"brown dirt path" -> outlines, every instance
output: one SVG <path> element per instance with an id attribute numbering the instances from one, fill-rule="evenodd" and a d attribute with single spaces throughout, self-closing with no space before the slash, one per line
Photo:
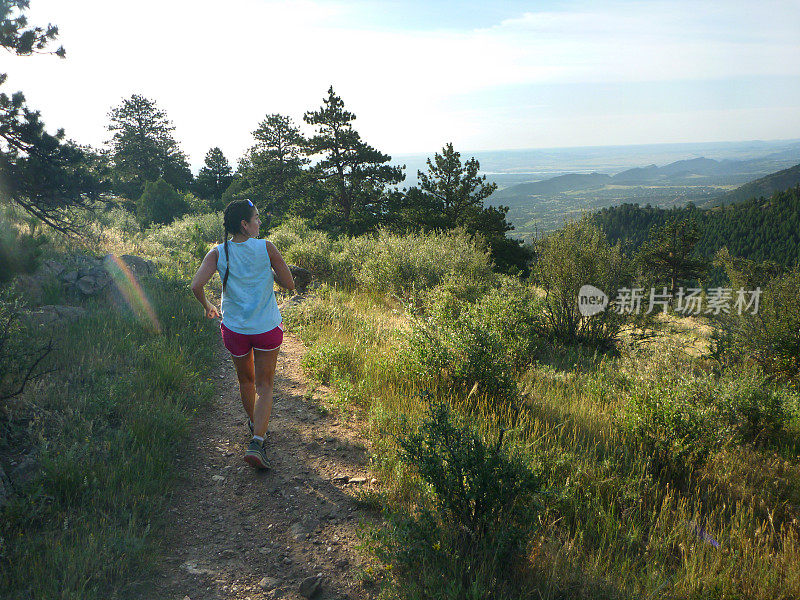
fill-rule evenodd
<path id="1" fill-rule="evenodd" d="M 217 382 L 217 397 L 206 413 L 195 418 L 196 454 L 179 457 L 181 479 L 175 490 L 170 511 L 174 528 L 164 533 L 171 554 L 158 567 L 158 581 L 150 583 L 141 598 L 238 600 L 272 598 L 300 599 L 308 596 L 310 587 L 318 580 L 319 588 L 312 596 L 317 600 L 371 598 L 376 592 L 358 574 L 365 560 L 356 549 L 358 528 L 380 518 L 379 514 L 359 507 L 353 497 L 356 488 L 374 485 L 368 468 L 367 443 L 354 427 L 319 409 L 314 398 L 304 398 L 308 387 L 299 364 L 305 349 L 298 338 L 286 333 L 278 360 L 273 408 L 266 438 L 267 456 L 273 468 L 265 472 L 252 469 L 243 460 L 244 449 L 250 437 L 233 364 L 220 341 L 218 366 L 212 374 Z M 349 481 L 362 476 L 366 482 Z"/>

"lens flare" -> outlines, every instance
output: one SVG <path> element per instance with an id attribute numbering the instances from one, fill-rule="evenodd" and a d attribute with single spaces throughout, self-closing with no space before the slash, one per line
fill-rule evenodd
<path id="1" fill-rule="evenodd" d="M 109 255 L 105 260 L 105 267 L 112 279 L 115 286 L 138 319 L 144 323 L 151 325 L 155 332 L 160 334 L 162 329 L 152 305 L 129 267 L 121 258 Z"/>

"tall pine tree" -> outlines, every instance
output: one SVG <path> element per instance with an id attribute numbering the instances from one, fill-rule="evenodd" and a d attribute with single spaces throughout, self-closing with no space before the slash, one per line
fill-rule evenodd
<path id="1" fill-rule="evenodd" d="M 486 177 L 478 175 L 480 168 L 479 161 L 473 157 L 462 164 L 460 153 L 454 150 L 452 143 L 447 143 L 443 150 L 427 160 L 427 172 L 418 171 L 419 187 L 408 191 L 403 209 L 404 213 L 426 223 L 428 227 L 439 228 L 463 227 L 467 232 L 481 234 L 488 242 L 496 266 L 502 271 L 528 273 L 529 252 L 518 241 L 508 238 L 505 233 L 514 228 L 506 220 L 507 206 L 484 206 L 484 200 L 494 192 L 497 186 L 493 183 L 486 183 Z"/>
<path id="2" fill-rule="evenodd" d="M 139 198 L 144 190 L 144 183 L 162 178 L 178 190 L 183 191 L 188 189 L 192 181 L 192 176 L 186 156 L 180 149 L 172 134 L 175 128 L 168 119 L 165 112 L 156 107 L 155 102 L 141 95 L 134 94 L 109 112 L 110 123 L 107 128 L 114 133 L 109 143 L 116 189 L 122 196 L 133 200 Z"/>
<path id="3" fill-rule="evenodd" d="M 296 204 L 298 196 L 302 194 L 301 183 L 303 172 L 302 166 L 309 162 L 304 153 L 306 141 L 290 117 L 276 113 L 267 115 L 253 133 L 256 142 L 246 153 L 239 167 L 239 174 L 247 182 L 238 194 L 241 197 L 248 197 L 257 203 L 262 213 L 276 217 L 278 222 Z"/>
<path id="4" fill-rule="evenodd" d="M 463 224 L 484 208 L 483 201 L 496 190 L 497 185 L 493 183 L 486 184 L 486 177 L 478 175 L 480 164 L 474 157 L 468 160 L 462 165 L 459 152 L 455 151 L 452 143 L 447 143 L 440 154 L 436 153 L 432 159 L 427 159 L 427 172 L 418 171 L 419 186 L 421 190 L 436 199 L 445 221 L 456 224 Z"/>
<path id="5" fill-rule="evenodd" d="M 360 233 L 375 227 L 388 212 L 386 186 L 399 183 L 404 179 L 402 168 L 389 165 L 391 158 L 365 143 L 352 125 L 355 115 L 345 109 L 342 99 L 335 94 L 332 85 L 328 91 L 328 97 L 323 99 L 323 105 L 316 111 L 307 111 L 304 116 L 304 122 L 316 127 L 316 133 L 308 142 L 307 154 L 311 156 L 317 155 L 321 157 L 311 170 L 312 176 L 322 187 L 328 200 L 327 205 L 320 207 L 328 218 L 328 222 L 348 233 Z"/>
<path id="6" fill-rule="evenodd" d="M 231 183 L 233 176 L 230 164 L 219 147 L 209 149 L 205 157 L 204 165 L 200 170 L 193 186 L 196 194 L 208 201 L 212 210 L 222 210 L 222 195 Z"/>

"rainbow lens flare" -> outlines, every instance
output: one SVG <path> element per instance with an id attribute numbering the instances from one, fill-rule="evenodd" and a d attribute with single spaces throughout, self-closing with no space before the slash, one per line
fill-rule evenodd
<path id="1" fill-rule="evenodd" d="M 162 333 L 162 329 L 152 305 L 146 295 L 140 284 L 126 263 L 118 256 L 108 255 L 104 261 L 105 267 L 117 289 L 138 320 L 152 328 L 158 334 Z"/>

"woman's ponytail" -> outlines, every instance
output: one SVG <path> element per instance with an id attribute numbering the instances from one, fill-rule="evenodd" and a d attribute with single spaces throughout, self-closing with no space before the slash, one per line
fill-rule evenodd
<path id="1" fill-rule="evenodd" d="M 226 269 L 225 274 L 223 278 L 223 291 L 224 293 L 227 281 L 229 272 L 229 264 L 228 241 L 228 230 L 226 226 L 224 226 L 224 247 L 226 258 Z"/>

